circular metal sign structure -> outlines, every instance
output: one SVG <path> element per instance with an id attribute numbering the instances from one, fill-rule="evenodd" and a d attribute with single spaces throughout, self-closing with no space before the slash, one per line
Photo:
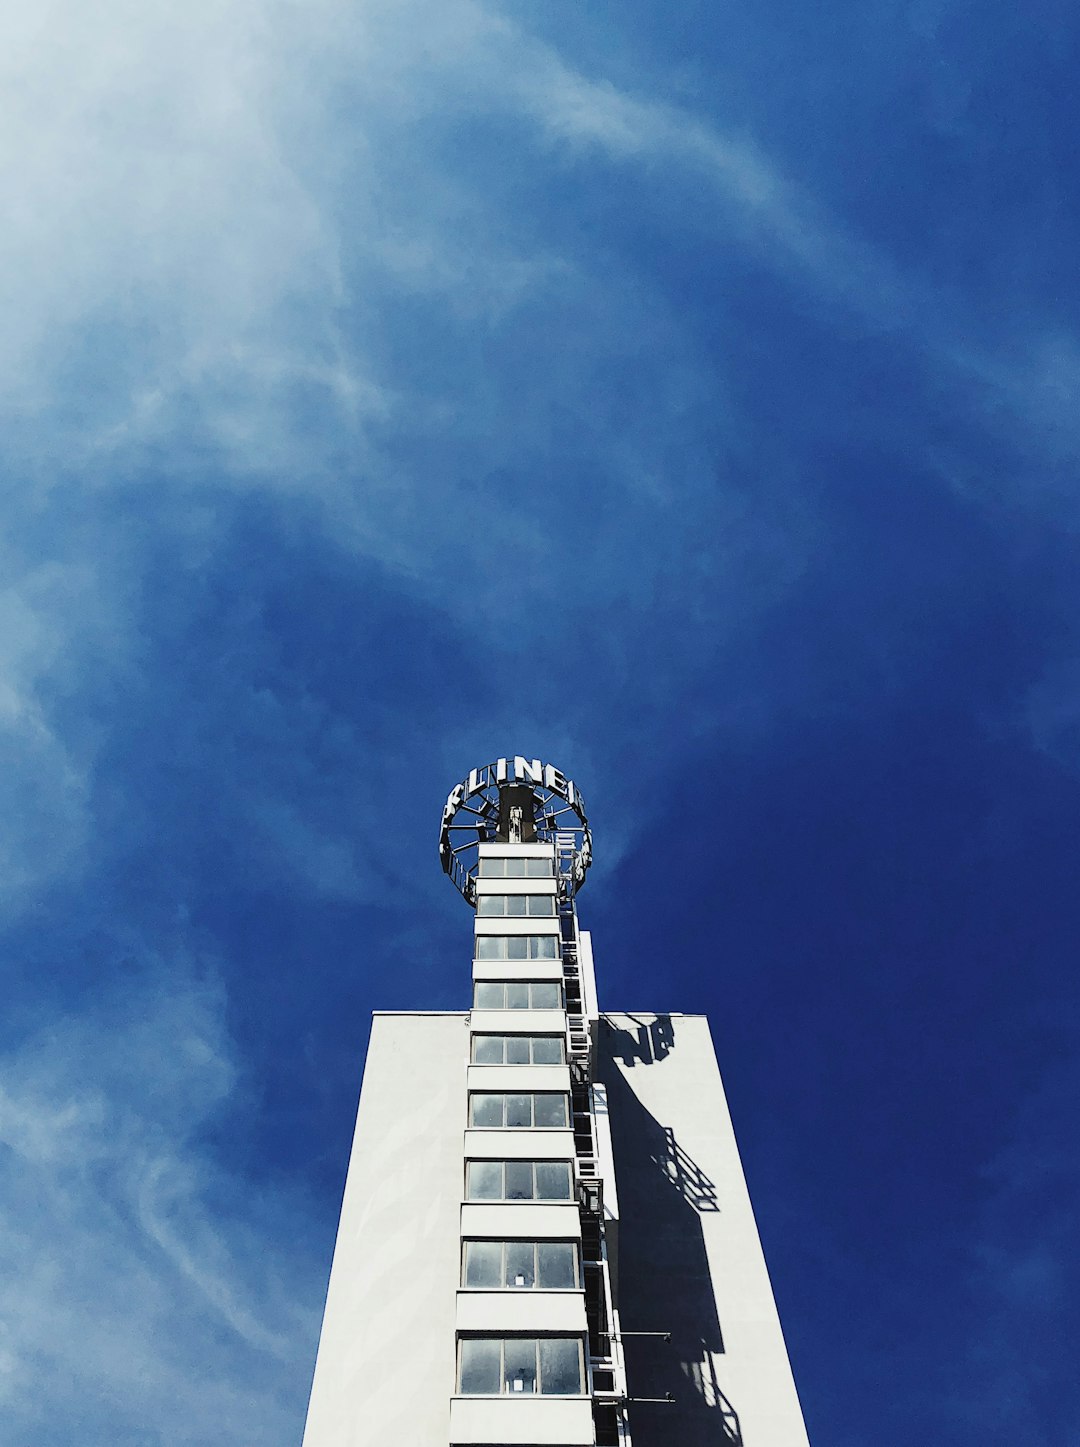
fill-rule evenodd
<path id="1" fill-rule="evenodd" d="M 550 764 L 519 756 L 501 759 L 472 771 L 450 791 L 443 812 L 438 850 L 443 868 L 468 903 L 474 904 L 480 843 L 542 842 L 556 845 L 556 874 L 572 894 L 582 883 L 592 860 L 592 840 L 583 799 L 573 783 Z"/>

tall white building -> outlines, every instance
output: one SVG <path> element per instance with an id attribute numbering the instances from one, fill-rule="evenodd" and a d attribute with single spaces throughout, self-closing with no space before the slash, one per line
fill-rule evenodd
<path id="1" fill-rule="evenodd" d="M 808 1447 L 805 1430 L 706 1021 L 701 1015 L 599 1012 L 590 936 L 579 929 L 575 900 L 591 859 L 591 840 L 582 796 L 556 769 L 519 756 L 474 771 L 450 792 L 439 847 L 444 867 L 474 911 L 471 1009 L 460 1012 L 379 1012 L 374 1016 L 303 1447 L 590 1447 L 590 1443 L 661 1447 Z"/>

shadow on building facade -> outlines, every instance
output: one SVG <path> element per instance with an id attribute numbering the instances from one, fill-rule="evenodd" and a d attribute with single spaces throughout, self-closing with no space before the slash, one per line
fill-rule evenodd
<path id="1" fill-rule="evenodd" d="M 618 1292 L 631 1403 L 630 1427 L 635 1447 L 744 1447 L 737 1414 L 718 1386 L 714 1360 L 725 1349 L 700 1216 L 719 1211 L 715 1185 L 682 1148 L 671 1128 L 660 1124 L 642 1104 L 632 1085 L 634 1072 L 661 1064 L 677 1047 L 672 1017 L 659 1015 L 638 1023 L 634 1031 L 601 1019 L 597 1074 L 606 1087 L 620 1207 Z M 670 1342 L 659 1336 L 632 1336 L 636 1332 L 670 1333 Z M 671 1405 L 662 1400 L 669 1392 L 675 1399 Z M 659 1402 L 633 1400 L 658 1397 Z"/>

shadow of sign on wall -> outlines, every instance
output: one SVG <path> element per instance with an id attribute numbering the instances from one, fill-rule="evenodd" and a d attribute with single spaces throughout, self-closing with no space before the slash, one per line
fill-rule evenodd
<path id="1" fill-rule="evenodd" d="M 744 1444 L 737 1413 L 718 1386 L 713 1359 L 725 1350 L 700 1216 L 719 1212 L 716 1185 L 679 1142 L 673 1127 L 659 1123 L 640 1100 L 633 1083 L 635 1073 L 662 1065 L 677 1048 L 675 1021 L 666 1015 L 639 1020 L 621 1015 L 630 1028 L 601 1019 L 598 1076 L 606 1086 L 620 1206 L 619 1299 L 623 1332 L 670 1332 L 670 1338 L 625 1336 L 624 1347 L 632 1396 L 631 1428 L 636 1447 L 713 1447 Z M 639 1398 L 662 1398 L 672 1392 L 675 1403 L 633 1401 Z"/>

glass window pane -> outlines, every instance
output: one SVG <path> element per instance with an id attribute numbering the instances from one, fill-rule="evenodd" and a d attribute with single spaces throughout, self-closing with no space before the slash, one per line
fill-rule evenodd
<path id="1" fill-rule="evenodd" d="M 507 1127 L 521 1128 L 533 1125 L 533 1096 L 524 1094 L 512 1094 L 505 1097 L 505 1123 Z"/>
<path id="2" fill-rule="evenodd" d="M 527 861 L 527 873 L 529 877 L 537 878 L 544 877 L 551 877 L 553 870 L 553 860 L 545 858 L 532 858 Z"/>
<path id="3" fill-rule="evenodd" d="M 545 1394 L 574 1395 L 582 1393 L 581 1353 L 580 1346 L 576 1340 L 546 1338 L 539 1341 L 541 1391 Z"/>
<path id="4" fill-rule="evenodd" d="M 530 1064 L 529 1041 L 529 1036 L 510 1036 L 506 1038 L 505 1060 L 507 1064 Z"/>
<path id="5" fill-rule="evenodd" d="M 549 1200 L 569 1200 L 571 1196 L 570 1167 L 568 1162 L 537 1162 L 536 1169 L 537 1199 Z"/>
<path id="6" fill-rule="evenodd" d="M 504 1037 L 493 1035 L 478 1035 L 473 1038 L 473 1063 L 486 1065 L 503 1063 L 504 1055 Z"/>
<path id="7" fill-rule="evenodd" d="M 576 1251 L 572 1242 L 540 1242 L 537 1247 L 538 1263 L 538 1284 L 541 1288 L 554 1289 L 573 1289 L 577 1287 L 576 1270 Z"/>
<path id="8" fill-rule="evenodd" d="M 532 1008 L 560 1008 L 561 1004 L 558 984 L 554 982 L 538 982 L 531 985 L 531 994 Z"/>
<path id="9" fill-rule="evenodd" d="M 461 1343 L 460 1390 L 462 1394 L 498 1394 L 501 1388 L 500 1355 L 500 1341 L 491 1339 L 464 1339 Z"/>
<path id="10" fill-rule="evenodd" d="M 503 1126 L 504 1097 L 499 1094 L 473 1094 L 470 1098 L 470 1122 L 475 1128 L 497 1128 Z"/>
<path id="11" fill-rule="evenodd" d="M 505 868 L 505 873 L 507 877 L 520 878 L 526 876 L 526 868 L 527 860 L 520 858 L 508 858 L 504 860 Z"/>
<path id="12" fill-rule="evenodd" d="M 502 1009 L 504 1004 L 504 986 L 497 982 L 476 982 L 474 990 L 474 1007 L 480 1009 Z"/>
<path id="13" fill-rule="evenodd" d="M 532 937 L 533 953 L 531 957 L 541 959 L 557 959 L 556 937 L 551 935 L 549 936 Z"/>
<path id="14" fill-rule="evenodd" d="M 482 916 L 488 916 L 501 914 L 500 897 L 492 895 L 480 895 L 477 900 L 477 915 Z"/>
<path id="15" fill-rule="evenodd" d="M 508 1288 L 532 1288 L 535 1284 L 534 1242 L 506 1242 L 505 1283 Z"/>
<path id="16" fill-rule="evenodd" d="M 523 1161 L 510 1161 L 505 1163 L 505 1200 L 533 1199 L 533 1166 L 531 1162 Z"/>
<path id="17" fill-rule="evenodd" d="M 464 1284 L 468 1287 L 493 1289 L 502 1287 L 502 1242 L 470 1241 L 465 1245 L 465 1263 Z"/>
<path id="18" fill-rule="evenodd" d="M 547 1128 L 565 1127 L 567 1123 L 567 1107 L 565 1095 L 551 1094 L 538 1094 L 533 1097 L 535 1126 Z"/>
<path id="19" fill-rule="evenodd" d="M 532 1063 L 537 1064 L 561 1064 L 563 1057 L 563 1042 L 561 1037 L 534 1037 L 532 1041 Z"/>
<path id="20" fill-rule="evenodd" d="M 477 936 L 475 948 L 475 959 L 496 959 L 501 958 L 499 951 L 499 937 L 485 936 Z"/>
<path id="21" fill-rule="evenodd" d="M 506 897 L 506 906 L 505 913 L 510 916 L 525 916 L 527 909 L 528 897 L 523 895 L 511 895 Z"/>
<path id="22" fill-rule="evenodd" d="M 467 1200 L 502 1200 L 502 1163 L 491 1161 L 476 1161 L 469 1163 L 467 1177 Z"/>
<path id="23" fill-rule="evenodd" d="M 532 916 L 551 916 L 555 914 L 555 906 L 554 897 L 547 895 L 534 895 L 529 897 L 528 913 Z"/>
<path id="24" fill-rule="evenodd" d="M 512 1394 L 530 1394 L 536 1392 L 536 1339 L 508 1339 L 503 1342 L 504 1354 L 504 1374 L 505 1390 Z"/>
<path id="25" fill-rule="evenodd" d="M 506 951 L 506 958 L 516 960 L 525 960 L 528 956 L 527 937 L 519 936 L 512 936 L 505 939 Z"/>
<path id="26" fill-rule="evenodd" d="M 522 983 L 511 983 L 506 986 L 506 999 L 507 1007 L 511 1009 L 528 1009 L 530 1002 L 530 988 L 528 984 Z"/>

